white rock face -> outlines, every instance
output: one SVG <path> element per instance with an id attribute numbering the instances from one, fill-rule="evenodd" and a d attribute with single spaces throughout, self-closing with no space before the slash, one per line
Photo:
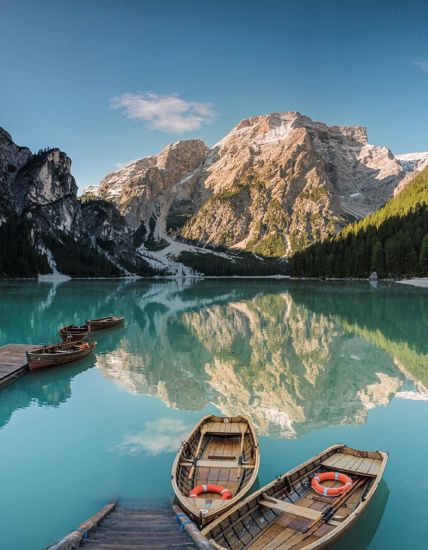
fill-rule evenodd
<path id="1" fill-rule="evenodd" d="M 411 173 L 415 171 L 420 171 L 428 165 L 428 152 L 418 152 L 414 153 L 410 153 L 406 154 L 395 155 L 395 157 L 401 165 L 406 173 Z"/>
<path id="2" fill-rule="evenodd" d="M 408 154 L 396 155 L 396 157 L 406 174 L 405 178 L 401 180 L 401 181 L 394 191 L 394 196 L 398 195 L 412 180 L 416 174 L 425 168 L 428 164 L 428 152 L 417 152 Z"/>
<path id="3" fill-rule="evenodd" d="M 209 150 L 201 141 L 178 142 L 168 147 L 158 155 L 142 159 L 106 176 L 98 187 L 87 189 L 86 196 L 98 197 L 114 202 L 134 230 L 141 226 L 156 240 L 162 239 L 170 231 L 203 246 L 207 244 L 245 249 L 264 255 L 288 255 L 312 242 L 335 232 L 353 218 L 359 218 L 382 206 L 405 175 L 404 169 L 387 148 L 368 144 L 365 128 L 358 126 L 326 126 L 294 111 L 253 117 L 242 121 Z"/>

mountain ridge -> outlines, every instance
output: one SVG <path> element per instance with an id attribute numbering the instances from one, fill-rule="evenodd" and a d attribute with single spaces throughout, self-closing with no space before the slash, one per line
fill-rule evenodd
<path id="1" fill-rule="evenodd" d="M 396 157 L 385 147 L 368 144 L 367 130 L 362 126 L 329 126 L 296 112 L 282 112 L 250 117 L 241 121 L 211 148 L 198 139 L 178 141 L 167 146 L 158 154 L 142 158 L 106 175 L 98 186 L 88 188 L 79 199 L 76 183 L 71 173 L 71 159 L 56 147 L 33 153 L 27 148 L 18 146 L 5 130 L 0 129 L 0 242 L 17 239 L 16 248 L 0 256 L 0 276 L 29 276 L 58 271 L 74 276 L 217 275 L 269 275 L 286 273 L 286 260 L 310 245 L 334 235 L 350 222 L 377 210 L 425 161 L 424 154 Z M 17 268 L 12 267 L 19 248 L 27 250 L 19 259 Z"/>
<path id="2" fill-rule="evenodd" d="M 140 221 L 145 233 L 161 240 L 169 233 L 201 246 L 219 246 L 276 257 L 288 256 L 297 249 L 337 231 L 351 218 L 358 218 L 382 205 L 405 174 L 400 164 L 386 147 L 368 145 L 366 128 L 359 126 L 328 126 L 295 112 L 254 116 L 243 120 L 211 148 L 199 141 L 193 164 L 166 189 L 160 182 L 148 213 L 147 197 L 153 190 L 153 166 L 173 148 L 189 149 L 195 142 L 185 141 L 167 146 L 160 154 L 137 161 L 106 176 L 97 188 L 92 187 L 83 195 L 112 201 L 134 228 L 136 224 L 135 211 L 141 212 Z"/>

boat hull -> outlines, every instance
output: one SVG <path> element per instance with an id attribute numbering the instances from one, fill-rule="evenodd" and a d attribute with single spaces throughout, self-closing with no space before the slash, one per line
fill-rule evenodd
<path id="1" fill-rule="evenodd" d="M 260 456 L 255 431 L 249 420 L 245 417 L 225 417 L 210 415 L 203 418 L 195 427 L 182 444 L 174 462 L 171 475 L 173 490 L 180 505 L 187 514 L 201 527 L 207 524 L 230 508 L 248 493 L 256 480 L 260 463 Z M 225 488 L 233 495 L 228 499 L 222 499 L 220 495 L 214 492 L 203 492 L 195 498 L 190 497 L 190 492 L 197 487 L 211 484 L 216 485 L 219 490 Z"/>
<path id="2" fill-rule="evenodd" d="M 66 326 L 59 329 L 59 334 L 61 338 L 64 342 L 74 342 L 86 340 L 88 338 L 90 331 L 89 325 L 85 325 L 81 327 Z"/>
<path id="3" fill-rule="evenodd" d="M 94 331 L 106 329 L 119 326 L 123 324 L 125 319 L 124 317 L 110 317 L 108 318 L 97 319 L 91 320 L 87 320 L 86 322 L 89 326 L 91 331 Z"/>
<path id="4" fill-rule="evenodd" d="M 78 361 L 88 356 L 95 348 L 97 344 L 93 343 L 82 349 L 70 351 L 65 351 L 62 353 L 38 353 L 37 350 L 27 354 L 28 366 L 30 371 L 35 371 L 41 369 L 58 366 Z"/>
<path id="5" fill-rule="evenodd" d="M 202 533 L 216 549 L 241 550 L 267 547 L 306 550 L 319 550 L 327 548 L 343 536 L 355 523 L 365 511 L 381 481 L 388 457 L 387 453 L 380 451 L 362 451 L 350 448 L 344 445 L 335 445 L 271 482 L 237 504 L 203 529 Z M 316 493 L 311 487 L 312 477 L 324 471 L 342 472 L 352 477 L 353 485 L 339 497 L 330 497 Z M 326 487 L 337 487 L 341 482 L 333 480 L 324 483 Z"/>

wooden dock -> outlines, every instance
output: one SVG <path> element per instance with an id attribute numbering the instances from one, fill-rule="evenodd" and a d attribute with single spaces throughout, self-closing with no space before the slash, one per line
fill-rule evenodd
<path id="1" fill-rule="evenodd" d="M 0 389 L 18 379 L 27 371 L 28 367 L 27 363 L 26 352 L 40 347 L 39 345 L 17 344 L 9 344 L 0 347 Z"/>
<path id="2" fill-rule="evenodd" d="M 116 502 L 110 502 L 96 514 L 55 544 L 45 550 L 70 550 L 78 548 L 90 550 L 212 550 L 212 546 L 201 534 L 197 527 L 179 507 L 175 505 L 158 508 L 149 508 L 122 506 L 118 506 Z"/>

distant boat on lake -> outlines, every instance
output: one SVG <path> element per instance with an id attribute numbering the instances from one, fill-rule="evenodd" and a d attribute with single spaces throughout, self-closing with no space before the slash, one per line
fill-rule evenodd
<path id="1" fill-rule="evenodd" d="M 91 331 L 105 329 L 121 325 L 124 323 L 125 317 L 123 316 L 106 316 L 108 317 L 99 318 L 85 321 L 89 326 Z"/>
<path id="2" fill-rule="evenodd" d="M 33 371 L 43 368 L 56 366 L 77 361 L 86 357 L 95 349 L 96 345 L 97 344 L 80 341 L 75 342 L 67 342 L 49 346 L 44 346 L 27 353 L 27 357 L 29 369 Z"/>
<path id="3" fill-rule="evenodd" d="M 388 458 L 387 453 L 380 451 L 359 451 L 343 445 L 335 445 L 266 485 L 230 509 L 203 529 L 202 533 L 216 549 L 239 550 L 260 550 L 264 548 L 277 548 L 307 550 L 320 550 L 326 548 L 343 535 L 360 516 L 372 498 L 381 480 Z"/>
<path id="4" fill-rule="evenodd" d="M 63 341 L 65 342 L 86 340 L 90 332 L 90 328 L 88 324 L 86 324 L 79 326 L 75 325 L 71 325 L 65 326 L 59 329 L 59 333 Z"/>
<path id="5" fill-rule="evenodd" d="M 178 452 L 172 468 L 172 487 L 181 506 L 201 527 L 224 512 L 245 496 L 251 488 L 257 477 L 260 461 L 259 449 L 254 428 L 245 416 L 227 417 L 210 415 L 205 417 L 198 423 L 182 445 Z"/>

